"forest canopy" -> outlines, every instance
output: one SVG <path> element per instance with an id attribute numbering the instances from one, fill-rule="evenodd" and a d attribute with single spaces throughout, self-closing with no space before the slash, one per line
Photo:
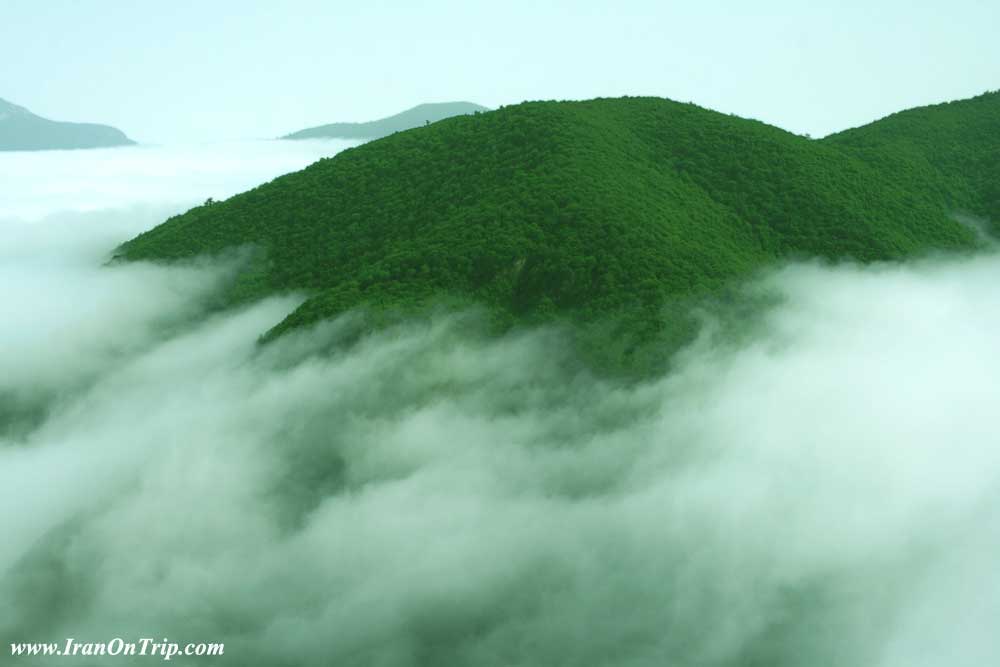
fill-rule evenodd
<path id="1" fill-rule="evenodd" d="M 955 219 L 956 211 L 1000 221 L 1000 92 L 972 99 L 902 112 L 866 126 L 814 141 L 763 123 L 659 98 L 598 99 L 578 102 L 528 102 L 484 113 L 454 117 L 358 146 L 229 199 L 194 208 L 121 245 L 116 257 L 129 260 L 175 260 L 246 245 L 256 250 L 255 258 L 225 298 L 231 304 L 286 291 L 304 291 L 310 298 L 271 332 L 270 336 L 359 307 L 412 310 L 433 300 L 454 299 L 483 305 L 504 325 L 561 318 L 580 324 L 615 320 L 613 355 L 629 357 L 642 342 L 663 334 L 665 310 L 721 291 L 780 259 L 808 258 L 867 262 L 904 259 L 933 251 L 975 248 L 976 234 Z"/>

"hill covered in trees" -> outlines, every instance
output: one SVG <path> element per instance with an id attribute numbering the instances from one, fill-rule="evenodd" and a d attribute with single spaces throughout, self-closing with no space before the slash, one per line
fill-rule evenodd
<path id="1" fill-rule="evenodd" d="M 1000 96 L 995 95 L 909 112 L 821 140 L 811 140 L 759 122 L 658 98 L 599 99 L 580 102 L 529 102 L 487 113 L 453 118 L 356 147 L 220 203 L 207 204 L 173 218 L 121 246 L 116 256 L 130 260 L 174 260 L 250 244 L 259 253 L 229 294 L 231 303 L 288 290 L 304 290 L 311 298 L 272 331 L 272 335 L 361 306 L 413 309 L 435 299 L 452 297 L 486 305 L 499 320 L 511 323 L 567 318 L 582 332 L 592 325 L 604 332 L 600 346 L 615 364 L 636 364 L 643 341 L 657 340 L 671 324 L 664 311 L 722 291 L 759 269 L 782 259 L 814 257 L 863 261 L 902 259 L 938 249 L 974 248 L 976 235 L 951 216 L 957 210 L 985 216 L 995 214 L 996 137 L 1000 136 Z"/>
<path id="2" fill-rule="evenodd" d="M 906 167 L 912 175 L 919 171 L 934 173 L 931 181 L 939 190 L 940 196 L 953 199 L 955 205 L 988 218 L 995 225 L 1000 224 L 1000 90 L 968 99 L 902 111 L 870 124 L 829 136 L 824 141 L 847 149 L 878 168 Z"/>
<path id="3" fill-rule="evenodd" d="M 451 117 L 488 111 L 488 108 L 469 102 L 450 102 L 422 104 L 392 116 L 374 121 L 355 123 L 351 122 L 329 124 L 301 130 L 282 137 L 284 139 L 337 138 L 346 139 L 373 139 L 389 135 L 393 133 L 418 127 Z"/>
<path id="4" fill-rule="evenodd" d="M 34 114 L 22 107 L 0 99 L 0 151 L 25 151 L 55 149 L 79 149 L 131 145 L 135 143 L 118 129 L 105 125 L 86 123 L 59 122 L 43 118 Z"/>

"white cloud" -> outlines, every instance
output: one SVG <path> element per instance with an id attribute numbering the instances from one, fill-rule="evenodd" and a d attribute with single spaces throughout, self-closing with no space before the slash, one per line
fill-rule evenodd
<path id="1" fill-rule="evenodd" d="M 253 141 L 167 146 L 135 146 L 107 149 L 0 153 L 0 218 L 37 220 L 49 214 L 68 210 L 89 211 L 166 204 L 179 212 L 210 197 L 220 200 L 282 174 L 303 168 L 321 157 L 329 156 L 358 142 L 338 140 L 308 140 L 304 141 Z"/>

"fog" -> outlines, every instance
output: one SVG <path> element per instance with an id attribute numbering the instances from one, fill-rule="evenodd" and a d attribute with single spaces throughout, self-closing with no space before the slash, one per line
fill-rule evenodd
<path id="1" fill-rule="evenodd" d="M 25 174 L 17 219 L 0 225 L 0 401 L 0 531 L 0 638 L 5 642 L 159 638 L 226 643 L 226 657 L 203 661 L 239 665 L 841 665 L 978 667 L 999 661 L 1000 578 L 994 562 L 1000 546 L 1000 455 L 995 414 L 1000 394 L 995 332 L 1000 330 L 1000 262 L 992 255 L 869 267 L 799 264 L 774 271 L 747 289 L 778 297 L 737 337 L 707 314 L 704 334 L 682 354 L 670 375 L 628 385 L 576 372 L 558 330 L 520 331 L 496 340 L 474 336 L 476 313 L 441 316 L 384 330 L 347 345 L 351 316 L 259 346 L 257 337 L 294 308 L 302 297 L 290 294 L 223 315 L 205 313 L 206 299 L 239 265 L 205 260 L 184 266 L 102 266 L 113 246 L 179 203 L 222 195 L 246 184 L 204 155 L 190 162 L 218 166 L 219 185 L 208 188 L 199 173 L 165 164 L 172 151 L 149 150 L 95 198 L 104 174 L 88 170 Z M 255 147 L 257 177 L 270 178 L 296 162 L 280 149 Z"/>
<path id="2" fill-rule="evenodd" d="M 162 146 L 144 145 L 88 150 L 19 152 L 0 153 L 0 219 L 38 220 L 47 215 L 67 211 L 117 211 L 131 206 L 143 211 L 152 206 L 171 205 L 171 213 L 182 211 L 211 197 L 220 200 L 283 174 L 303 168 L 321 157 L 329 156 L 360 142 L 341 140 L 301 140 L 297 141 L 240 141 Z M 119 232 L 123 223 L 118 215 L 111 221 L 94 225 L 92 230 L 98 233 Z M 133 233 L 156 224 L 161 218 L 146 214 L 126 231 Z"/>

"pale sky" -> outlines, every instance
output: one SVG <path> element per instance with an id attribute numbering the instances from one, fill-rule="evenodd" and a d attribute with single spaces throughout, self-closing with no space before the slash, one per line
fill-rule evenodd
<path id="1" fill-rule="evenodd" d="M 583 99 L 601 96 L 650 95 L 667 97 L 766 121 L 792 131 L 816 136 L 864 123 L 903 108 L 970 96 L 1000 87 L 1000 0 L 769 1 L 759 2 L 687 1 L 558 2 L 356 1 L 293 0 L 262 2 L 247 0 L 0 0 L 0 96 L 49 118 L 114 124 L 139 142 L 192 142 L 274 136 L 325 122 L 377 119 L 422 102 L 468 100 L 492 107 L 537 99 Z"/>

